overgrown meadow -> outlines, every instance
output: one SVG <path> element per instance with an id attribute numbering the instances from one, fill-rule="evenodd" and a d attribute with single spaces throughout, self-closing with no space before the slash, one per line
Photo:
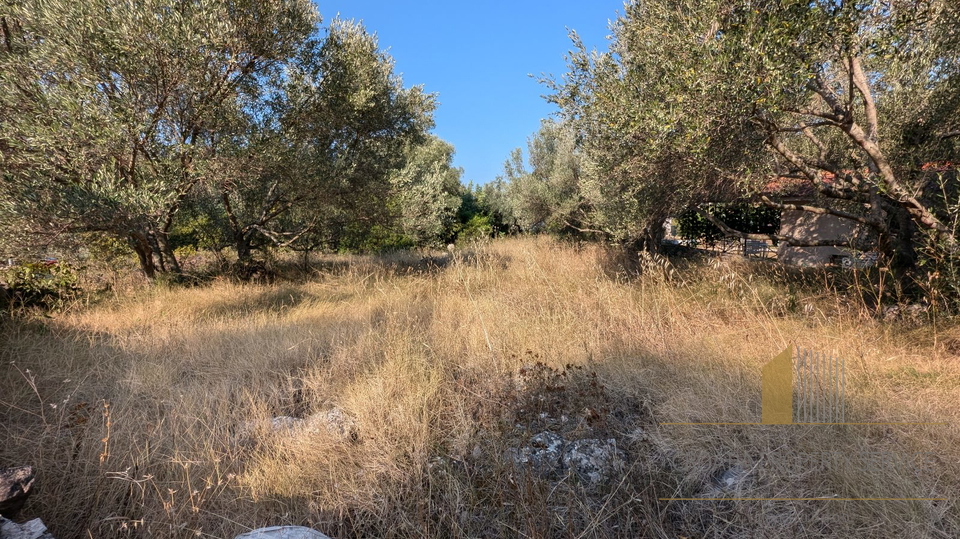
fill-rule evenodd
<path id="1" fill-rule="evenodd" d="M 879 319 L 848 290 L 849 277 L 825 269 L 805 273 L 759 262 L 719 259 L 649 259 L 639 273 L 623 268 L 602 248 L 520 237 L 439 255 L 326 256 L 270 284 L 241 284 L 222 278 L 196 285 L 116 287 L 114 295 L 4 322 L 0 370 L 0 463 L 35 465 L 39 482 L 21 517 L 41 517 L 58 539 L 126 537 L 231 537 L 256 527 L 283 524 L 307 525 L 337 538 L 464 537 L 957 537 L 960 533 L 956 494 L 960 489 L 960 434 L 956 404 L 960 398 L 960 326 L 929 311 Z M 667 423 L 758 423 L 761 365 L 793 344 L 846 358 L 848 422 L 903 424 L 838 426 L 672 425 Z M 542 431 L 574 439 L 614 439 L 620 455 L 615 475 L 592 485 L 573 472 L 545 474 L 510 457 Z M 333 410 L 345 418 L 340 429 L 277 429 L 274 417 L 301 419 Z M 719 475 L 736 467 L 744 472 L 729 493 Z M 932 498 L 938 501 L 850 501 L 846 498 Z M 901 455 L 891 460 L 837 456 Z"/>

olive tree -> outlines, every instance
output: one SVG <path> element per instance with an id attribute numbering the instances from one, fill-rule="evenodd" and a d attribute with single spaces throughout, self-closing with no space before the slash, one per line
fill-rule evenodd
<path id="1" fill-rule="evenodd" d="M 511 202 L 512 209 L 524 231 L 543 231 L 555 233 L 584 231 L 589 219 L 587 209 L 580 192 L 581 162 L 580 151 L 577 147 L 576 134 L 571 125 L 552 120 L 544 120 L 539 131 L 529 139 L 527 147 L 529 167 L 524 163 L 522 151 L 517 148 L 505 163 L 502 179 L 508 182 L 507 192 Z"/>
<path id="2" fill-rule="evenodd" d="M 431 137 L 425 143 L 411 146 L 408 150 L 407 162 L 405 167 L 396 172 L 391 179 L 395 193 L 391 201 L 395 209 L 399 230 L 420 245 L 436 244 L 447 239 L 456 219 L 461 202 L 460 196 L 462 169 L 453 166 L 454 149 L 452 145 L 436 137 Z"/>
<path id="3" fill-rule="evenodd" d="M 957 253 L 956 218 L 948 202 L 956 190 L 956 174 L 930 174 L 931 165 L 957 162 L 960 53 L 958 3 L 947 0 L 875 0 L 859 2 L 792 0 L 773 2 L 718 0 L 631 1 L 615 24 L 610 52 L 589 54 L 580 46 L 571 55 L 571 71 L 562 81 L 552 81 L 553 99 L 578 127 L 587 159 L 583 193 L 595 209 L 594 222 L 611 236 L 627 243 L 652 234 L 666 215 L 702 202 L 748 195 L 776 208 L 834 215 L 856 221 L 873 233 L 890 261 L 903 269 L 915 266 L 918 249 L 948 259 Z M 819 196 L 813 204 L 796 205 L 761 196 L 762 188 L 772 175 L 795 176 L 810 182 Z M 739 232 L 707 212 L 707 217 L 729 236 L 771 238 L 797 245 L 850 245 L 850 240 L 750 234 Z"/>
<path id="4" fill-rule="evenodd" d="M 747 175 L 765 166 L 761 138 L 751 126 L 745 98 L 720 98 L 731 81 L 726 80 L 724 68 L 727 52 L 709 37 L 720 2 L 689 0 L 669 0 L 662 2 L 627 3 L 624 13 L 612 24 L 612 39 L 607 52 L 587 52 L 576 34 L 572 34 L 575 47 L 568 57 L 570 71 L 561 79 L 545 81 L 553 92 L 548 98 L 560 107 L 560 117 L 574 128 L 581 153 L 579 192 L 589 213 L 584 226 L 632 249 L 658 250 L 663 232 L 663 220 L 698 201 L 730 197 L 734 187 L 731 178 Z"/>
<path id="5" fill-rule="evenodd" d="M 423 143 L 432 124 L 433 96 L 424 93 L 421 87 L 404 88 L 400 77 L 393 72 L 393 60 L 379 48 L 377 40 L 358 23 L 334 19 L 322 40 L 307 45 L 275 80 L 264 82 L 271 94 L 260 109 L 252 111 L 245 138 L 228 142 L 229 153 L 220 161 L 225 168 L 211 187 L 223 206 L 230 235 L 234 242 L 241 265 L 249 262 L 252 248 L 262 245 L 286 245 L 304 248 L 326 235 L 338 236 L 346 226 L 358 226 L 363 229 L 389 222 L 392 217 L 384 201 L 392 196 L 394 175 L 405 165 L 407 148 Z"/>
<path id="6" fill-rule="evenodd" d="M 146 276 L 181 270 L 169 242 L 169 232 L 182 205 L 215 170 L 217 140 L 229 139 L 242 124 L 249 102 L 261 99 L 261 81 L 283 67 L 310 39 L 320 18 L 310 0 L 225 0 L 116 2 L 111 0 L 13 0 L 0 7 L 0 159 L 3 207 L 36 236 L 70 233 L 104 233 L 130 243 Z"/>
<path id="7" fill-rule="evenodd" d="M 831 214 L 856 221 L 875 234 L 894 268 L 915 267 L 918 250 L 930 241 L 954 252 L 957 247 L 956 230 L 950 226 L 943 201 L 931 188 L 934 175 L 928 173 L 929 165 L 953 161 L 959 156 L 955 133 L 960 106 L 960 45 L 960 6 L 951 1 L 802 2 L 797 0 L 753 9 L 733 8 L 721 18 L 723 47 L 739 57 L 728 68 L 749 84 L 740 93 L 753 99 L 752 119 L 765 137 L 765 143 L 776 158 L 781 171 L 804 178 L 814 185 L 820 199 L 809 205 L 780 204 L 766 197 L 763 202 L 776 207 Z"/>

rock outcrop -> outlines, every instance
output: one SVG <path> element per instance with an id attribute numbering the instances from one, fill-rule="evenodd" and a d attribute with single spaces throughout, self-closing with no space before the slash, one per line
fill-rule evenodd
<path id="1" fill-rule="evenodd" d="M 55 539 L 48 531 L 46 527 L 40 519 L 34 519 L 22 524 L 18 524 L 5 518 L 0 515 L 0 539 Z"/>
<path id="2" fill-rule="evenodd" d="M 0 469 L 0 515 L 11 518 L 17 514 L 31 493 L 35 477 L 34 470 L 30 465 L 21 467 Z"/>
<path id="3" fill-rule="evenodd" d="M 310 528 L 294 526 L 275 526 L 273 527 L 263 528 L 239 535 L 234 539 L 331 539 L 330 537 Z"/>
<path id="4" fill-rule="evenodd" d="M 548 431 L 537 434 L 531 438 L 529 446 L 508 450 L 507 457 L 517 465 L 528 467 L 540 475 L 547 476 L 556 476 L 572 473 L 585 483 L 592 486 L 598 485 L 609 479 L 622 468 L 623 454 L 617 447 L 615 439 L 602 440 L 596 439 L 585 439 L 569 441 L 557 434 Z"/>

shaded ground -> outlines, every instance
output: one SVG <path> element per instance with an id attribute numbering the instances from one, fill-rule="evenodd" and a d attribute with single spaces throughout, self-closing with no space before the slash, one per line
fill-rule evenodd
<path id="1" fill-rule="evenodd" d="M 243 286 L 219 280 L 199 287 L 141 290 L 136 296 L 53 316 L 9 323 L 4 327 L 0 387 L 0 465 L 33 464 L 38 470 L 37 491 L 21 518 L 41 517 L 57 537 L 226 537 L 269 524 L 307 524 L 335 537 L 949 537 L 960 535 L 955 495 L 960 489 L 956 401 L 960 398 L 960 373 L 955 348 L 960 332 L 945 320 L 881 322 L 862 316 L 862 307 L 823 287 L 830 275 L 798 277 L 771 266 L 707 261 L 651 261 L 643 278 L 624 278 L 600 250 L 526 239 L 506 241 L 450 258 L 338 258 L 295 282 Z M 943 422 L 947 424 L 840 427 L 677 426 L 676 422 L 758 422 L 760 415 L 760 367 L 790 343 L 843 355 L 849 360 L 849 415 L 863 422 Z M 597 484 L 561 459 L 546 466 L 513 457 L 553 436 L 570 444 L 614 440 L 619 457 L 615 471 Z M 321 429 L 273 429 L 271 417 L 305 418 L 335 408 L 350 417 L 356 435 Z M 717 498 L 829 497 L 944 497 L 943 502 L 722 501 Z M 900 463 L 835 459 L 835 455 L 878 454 L 929 455 L 924 468 Z"/>

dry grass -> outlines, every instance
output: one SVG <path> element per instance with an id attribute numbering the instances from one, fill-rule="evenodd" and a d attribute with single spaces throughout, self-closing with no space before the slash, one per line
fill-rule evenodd
<path id="1" fill-rule="evenodd" d="M 259 286 L 217 281 L 202 287 L 142 290 L 135 295 L 55 316 L 8 324 L 4 329 L 0 378 L 0 465 L 33 464 L 39 469 L 38 489 L 23 517 L 41 516 L 59 539 L 87 537 L 230 537 L 254 527 L 287 523 L 312 526 L 337 537 L 960 537 L 956 495 L 960 490 L 960 362 L 960 328 L 939 319 L 936 325 L 875 322 L 820 285 L 830 279 L 812 274 L 800 280 L 772 267 L 729 262 L 689 263 L 676 269 L 654 260 L 643 278 L 617 278 L 601 251 L 524 238 L 498 242 L 451 260 L 337 258 L 303 282 Z M 842 355 L 849 361 L 848 414 L 862 422 L 946 422 L 922 426 L 669 426 L 667 422 L 748 422 L 760 420 L 759 367 L 791 343 Z M 503 456 L 562 414 L 574 419 L 564 432 L 573 437 L 615 438 L 626 456 L 624 471 L 610 483 L 594 489 L 571 476 L 551 479 L 513 466 Z M 736 463 L 752 472 L 738 495 L 749 497 L 946 497 L 946 502 L 910 501 L 664 501 L 660 498 L 700 496 L 716 473 Z M 275 415 L 301 417 L 336 406 L 354 418 L 356 435 L 272 433 L 267 425 Z M 837 459 L 837 455 L 872 455 L 881 452 L 931 452 L 929 470 Z M 518 370 L 539 362 L 531 382 L 516 384 Z"/>

